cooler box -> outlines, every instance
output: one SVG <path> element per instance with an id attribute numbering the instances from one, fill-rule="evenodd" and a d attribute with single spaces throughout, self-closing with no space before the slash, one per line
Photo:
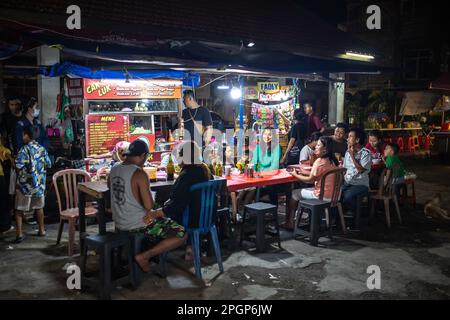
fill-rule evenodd
<path id="1" fill-rule="evenodd" d="M 142 138 L 140 139 L 146 141 L 149 145 L 150 152 L 154 152 L 155 150 L 155 134 L 130 134 L 130 143 L 137 139 Z"/>

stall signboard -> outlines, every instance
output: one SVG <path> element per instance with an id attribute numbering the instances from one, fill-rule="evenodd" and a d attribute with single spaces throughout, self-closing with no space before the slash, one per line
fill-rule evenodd
<path id="1" fill-rule="evenodd" d="M 83 79 L 83 95 L 85 100 L 102 100 L 153 99 L 181 99 L 182 83 L 183 82 L 175 80 L 138 80 L 132 79 L 128 81 L 121 79 Z"/>
<path id="2" fill-rule="evenodd" d="M 259 82 L 257 83 L 259 92 L 258 99 L 261 103 L 262 102 L 281 101 L 280 86 L 281 85 L 277 82 Z"/>
<path id="3" fill-rule="evenodd" d="M 244 88 L 245 92 L 245 99 L 250 100 L 254 100 L 258 99 L 258 92 L 259 94 L 258 87 L 256 86 L 247 86 Z"/>
<path id="4" fill-rule="evenodd" d="M 260 93 L 271 94 L 279 93 L 280 91 L 280 84 L 277 82 L 258 82 L 257 85 Z"/>
<path id="5" fill-rule="evenodd" d="M 86 152 L 88 156 L 103 154 L 112 151 L 116 144 L 121 141 L 129 141 L 129 115 L 107 114 L 102 115 L 86 115 L 86 119 L 85 123 L 86 129 Z"/>

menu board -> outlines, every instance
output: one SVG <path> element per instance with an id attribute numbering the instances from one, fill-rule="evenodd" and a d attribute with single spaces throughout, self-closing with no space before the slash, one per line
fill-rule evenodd
<path id="1" fill-rule="evenodd" d="M 137 80 L 133 79 L 128 81 L 115 79 L 83 79 L 83 93 L 84 99 L 91 100 L 117 100 L 140 99 L 180 99 L 181 97 L 182 82 L 177 80 Z"/>
<path id="2" fill-rule="evenodd" d="M 116 144 L 121 141 L 129 141 L 129 115 L 107 114 L 103 115 L 86 115 L 86 119 L 85 123 L 86 127 L 86 152 L 88 156 L 103 154 L 112 151 Z"/>

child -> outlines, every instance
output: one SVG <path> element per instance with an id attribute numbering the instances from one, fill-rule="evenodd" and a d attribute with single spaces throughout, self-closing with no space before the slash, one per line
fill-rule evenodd
<path id="1" fill-rule="evenodd" d="M 16 195 L 16 238 L 15 243 L 20 243 L 26 238 L 22 232 L 22 221 L 23 213 L 31 210 L 36 211 L 39 228 L 38 236 L 45 237 L 44 220 L 44 213 L 43 209 L 45 205 L 46 169 L 52 165 L 46 150 L 37 141 L 33 140 L 33 126 L 23 127 L 23 147 L 19 150 L 16 161 L 18 188 Z"/>
<path id="2" fill-rule="evenodd" d="M 11 151 L 7 148 L 3 146 L 1 140 L 1 135 L 0 138 L 0 193 L 2 197 L 8 194 L 7 185 L 1 161 L 10 160 L 12 163 Z M 12 230 L 14 229 L 11 225 L 11 216 L 10 212 L 8 208 L 8 202 L 4 198 L 0 203 L 0 234 L 3 234 Z"/>
<path id="3" fill-rule="evenodd" d="M 386 145 L 384 152 L 384 159 L 386 166 L 388 170 L 385 179 L 385 185 L 393 173 L 394 174 L 393 179 L 393 184 L 400 184 L 404 182 L 404 178 L 405 172 L 403 164 L 398 156 L 400 148 L 397 143 L 390 143 Z"/>

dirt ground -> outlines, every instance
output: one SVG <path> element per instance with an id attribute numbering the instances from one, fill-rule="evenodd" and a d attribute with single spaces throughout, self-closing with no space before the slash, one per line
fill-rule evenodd
<path id="1" fill-rule="evenodd" d="M 161 278 L 154 274 L 146 275 L 139 289 L 133 290 L 126 286 L 115 288 L 112 294 L 112 299 L 222 299 L 237 300 L 260 299 L 450 299 L 450 223 L 426 218 L 423 213 L 423 204 L 436 193 L 441 193 L 446 208 L 450 210 L 450 167 L 428 159 L 405 159 L 407 170 L 417 173 L 416 189 L 418 206 L 415 210 L 407 204 L 401 208 L 404 223 L 400 226 L 394 216 L 392 230 L 387 230 L 382 213 L 369 225 L 367 219 L 363 217 L 361 230 L 343 236 L 337 232 L 333 239 L 321 238 L 319 247 L 312 247 L 306 241 L 293 240 L 290 232 L 282 231 L 282 251 L 274 246 L 267 253 L 259 254 L 238 248 L 232 251 L 223 248 L 225 272 L 220 275 L 213 259 L 205 257 L 203 271 L 205 283 L 195 280 L 192 265 L 183 261 L 183 250 L 170 253 L 167 278 Z M 12 244 L 13 234 L 0 238 L 0 299 L 96 299 L 95 291 L 67 290 L 66 282 L 68 275 L 65 270 L 69 263 L 79 263 L 79 256 L 67 257 L 67 232 L 64 233 L 61 245 L 55 246 L 57 223 L 47 224 L 48 236 L 44 238 L 33 237 L 33 226 L 26 226 L 26 231 L 29 235 L 26 241 L 18 245 Z M 381 289 L 369 290 L 366 283 L 369 276 L 366 269 L 372 265 L 379 266 L 381 274 Z M 89 262 L 95 266 L 95 257 L 91 256 Z M 280 213 L 284 215 L 284 208 L 280 206 Z M 88 228 L 96 231 L 95 225 Z"/>

